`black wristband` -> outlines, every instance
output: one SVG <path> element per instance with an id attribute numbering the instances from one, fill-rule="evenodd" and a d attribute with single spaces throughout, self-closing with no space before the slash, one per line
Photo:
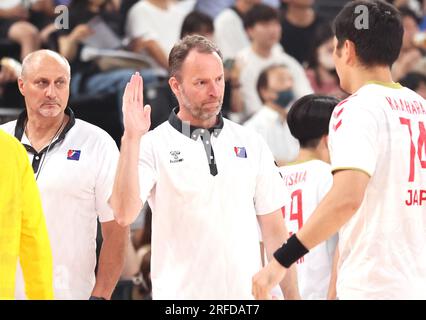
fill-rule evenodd
<path id="1" fill-rule="evenodd" d="M 105 298 L 101 297 L 94 296 L 90 296 L 89 300 L 107 300 Z"/>
<path id="2" fill-rule="evenodd" d="M 288 268 L 295 262 L 309 252 L 309 251 L 299 240 L 296 236 L 296 234 L 293 234 L 282 247 L 277 250 L 274 254 L 275 259 L 283 266 L 286 268 Z"/>

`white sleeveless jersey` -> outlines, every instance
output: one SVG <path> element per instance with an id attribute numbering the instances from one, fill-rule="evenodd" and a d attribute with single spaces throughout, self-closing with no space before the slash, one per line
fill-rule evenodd
<path id="1" fill-rule="evenodd" d="M 331 189 L 332 181 L 331 166 L 324 162 L 317 159 L 297 164 L 289 165 L 279 168 L 288 190 L 291 195 L 291 202 L 284 207 L 283 211 L 285 222 L 290 234 L 297 233 L 310 216 L 324 196 Z M 297 261 L 297 269 L 299 289 L 302 299 L 326 299 L 328 290 L 332 266 L 333 258 L 337 240 L 337 235 L 313 249 L 306 255 Z"/>
<path id="2" fill-rule="evenodd" d="M 339 241 L 340 259 L 338 264 L 337 297 L 343 299 L 426 299 L 426 107 L 425 100 L 414 92 L 397 84 L 387 86 L 371 83 L 362 87 L 353 95 L 339 104 L 334 111 L 330 124 L 329 145 L 331 156 L 332 170 L 351 169 L 364 171 L 371 177 L 361 206 L 353 216 L 339 231 Z"/>

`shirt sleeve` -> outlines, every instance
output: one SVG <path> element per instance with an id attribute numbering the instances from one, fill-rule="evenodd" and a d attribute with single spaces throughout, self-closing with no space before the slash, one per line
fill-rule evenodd
<path id="1" fill-rule="evenodd" d="M 351 97 L 339 104 L 335 109 L 331 118 L 329 128 L 329 147 L 331 162 L 332 172 L 344 169 L 351 169 L 363 171 L 371 177 L 375 170 L 378 154 L 379 124 L 373 112 L 374 103 L 363 101 L 357 97 Z"/>
<path id="2" fill-rule="evenodd" d="M 39 193 L 32 169 L 25 150 L 22 146 L 19 146 L 19 153 L 21 168 L 23 170 L 22 181 L 22 220 L 20 250 L 20 262 L 22 269 L 25 282 L 25 288 L 26 294 L 29 299 L 53 299 L 53 265 L 51 248 Z"/>
<path id="3" fill-rule="evenodd" d="M 111 195 L 118 163 L 119 153 L 118 149 L 113 139 L 105 133 L 105 134 L 97 152 L 99 157 L 95 163 L 95 165 L 98 170 L 96 177 L 95 188 L 96 211 L 101 223 L 114 220 L 114 213 L 108 202 L 110 195 Z"/>
<path id="4" fill-rule="evenodd" d="M 152 144 L 152 140 L 149 133 L 143 137 L 141 142 L 140 149 L 139 165 L 138 170 L 139 175 L 140 197 L 143 203 L 146 202 L 151 192 L 157 181 L 157 177 L 158 177 L 156 168 L 154 151 Z"/>
<path id="5" fill-rule="evenodd" d="M 289 200 L 289 195 L 278 168 L 275 163 L 271 152 L 265 141 L 259 136 L 259 162 L 258 173 L 256 181 L 256 185 L 254 202 L 257 215 L 268 214 L 282 208 Z"/>
<path id="6" fill-rule="evenodd" d="M 242 48 L 247 47 L 250 43 L 247 35 L 244 29 L 242 22 L 237 15 L 230 11 L 232 9 L 225 9 L 222 14 L 216 17 L 214 21 L 214 36 L 216 43 L 220 48 L 225 61 L 228 59 L 234 59 L 238 51 Z"/>

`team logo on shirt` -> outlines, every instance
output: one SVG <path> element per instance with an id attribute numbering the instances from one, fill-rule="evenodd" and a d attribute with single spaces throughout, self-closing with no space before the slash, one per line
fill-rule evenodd
<path id="1" fill-rule="evenodd" d="M 333 131 L 337 131 L 342 124 L 342 119 L 340 118 L 344 110 L 344 107 L 341 107 L 350 100 L 350 98 L 357 96 L 355 94 L 342 101 L 336 106 L 334 111 L 333 114 L 333 119 L 335 119 L 336 123 L 333 123 L 332 127 Z"/>
<path id="2" fill-rule="evenodd" d="M 70 150 L 72 149 L 68 150 L 67 156 L 67 160 L 72 160 L 79 161 L 80 156 L 81 152 L 81 150 Z"/>
<path id="3" fill-rule="evenodd" d="M 181 152 L 177 150 L 173 150 L 175 151 L 170 151 L 170 155 L 173 157 L 170 159 L 170 163 L 175 163 L 184 161 L 183 160 L 183 159 L 180 155 Z"/>
<path id="4" fill-rule="evenodd" d="M 334 131 L 337 131 L 342 124 L 342 119 L 340 117 L 344 110 L 344 108 L 343 108 L 338 111 L 336 110 L 333 114 L 333 118 L 337 121 L 338 119 L 338 122 L 333 124 L 332 128 L 333 128 Z"/>
<path id="5" fill-rule="evenodd" d="M 333 130 L 335 131 L 339 130 L 338 129 L 341 125 L 342 124 L 342 120 L 338 120 L 340 121 L 336 123 L 338 124 L 333 124 Z"/>
<path id="6" fill-rule="evenodd" d="M 243 158 L 247 158 L 247 155 L 245 147 L 234 147 L 234 150 L 237 157 Z"/>

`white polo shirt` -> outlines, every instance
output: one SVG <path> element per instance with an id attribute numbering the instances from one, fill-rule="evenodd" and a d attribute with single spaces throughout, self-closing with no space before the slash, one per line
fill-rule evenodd
<path id="1" fill-rule="evenodd" d="M 284 206 L 286 191 L 271 153 L 266 144 L 258 134 L 218 116 L 218 124 L 210 130 L 199 129 L 183 124 L 176 115 L 176 108 L 171 114 L 169 120 L 144 136 L 141 142 L 139 169 L 141 199 L 149 202 L 152 209 L 152 247 L 151 272 L 154 299 L 253 299 L 251 292 L 251 280 L 253 275 L 260 270 L 261 264 L 256 216 L 271 213 Z M 207 159 L 212 159 L 211 165 Z"/>
<path id="2" fill-rule="evenodd" d="M 169 4 L 167 9 L 163 9 L 153 4 L 149 1 L 138 1 L 130 9 L 127 15 L 126 24 L 126 36 L 132 39 L 141 37 L 145 40 L 156 40 L 166 56 L 168 56 L 175 43 L 179 40 L 181 28 L 185 17 L 188 12 L 180 5 L 173 3 Z"/>
<path id="3" fill-rule="evenodd" d="M 312 160 L 280 167 L 280 171 L 283 177 L 285 184 L 291 195 L 291 202 L 283 208 L 284 218 L 290 234 L 297 233 L 309 218 L 320 202 L 330 189 L 333 183 L 333 179 L 330 165 L 320 160 Z M 335 250 L 337 241 L 337 234 L 328 240 L 315 247 L 306 255 L 297 261 L 297 274 L 299 289 L 302 299 L 326 299 L 329 286 L 330 278 Z"/>
<path id="4" fill-rule="evenodd" d="M 39 187 L 52 249 L 54 269 L 54 298 L 59 299 L 88 299 L 95 283 L 97 217 L 103 223 L 114 219 L 112 210 L 107 203 L 108 197 L 112 190 L 119 153 L 116 145 L 112 138 L 103 130 L 82 120 L 75 119 L 71 111 L 67 109 L 70 119 L 63 132 L 45 155 L 47 148 L 36 154 L 24 132 L 26 113 L 21 114 L 17 121 L 8 122 L 1 127 L 7 132 L 17 137 L 26 147 L 30 160 L 37 170 L 35 176 L 39 173 L 37 183 Z M 24 286 L 20 269 L 16 285 L 16 298 L 25 299 Z"/>
<path id="5" fill-rule="evenodd" d="M 340 258 L 338 266 L 337 295 L 339 299 L 426 299 L 426 104 L 424 99 L 413 91 L 398 85 L 387 86 L 375 83 L 369 83 L 360 88 L 356 93 L 336 106 L 330 122 L 329 145 L 333 171 L 348 168 L 363 171 L 369 175 L 370 179 L 361 206 L 351 218 L 339 231 L 339 248 Z"/>
<path id="6" fill-rule="evenodd" d="M 214 38 L 216 43 L 220 49 L 223 56 L 223 60 L 234 59 L 239 51 L 249 46 L 250 42 L 249 38 L 243 24 L 243 18 L 234 6 L 223 10 L 214 20 Z"/>

